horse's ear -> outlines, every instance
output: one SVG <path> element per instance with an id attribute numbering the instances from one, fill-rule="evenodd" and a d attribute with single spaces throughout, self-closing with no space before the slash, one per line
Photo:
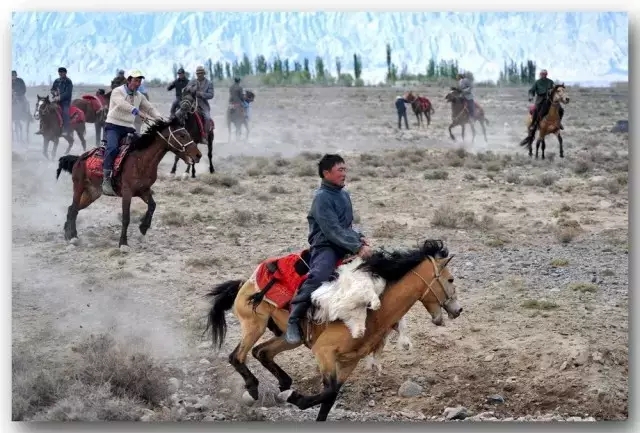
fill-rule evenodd
<path id="1" fill-rule="evenodd" d="M 444 262 L 441 266 L 442 269 L 446 268 L 446 267 L 451 260 L 455 255 L 456 254 L 451 254 L 450 256 L 446 258 Z"/>

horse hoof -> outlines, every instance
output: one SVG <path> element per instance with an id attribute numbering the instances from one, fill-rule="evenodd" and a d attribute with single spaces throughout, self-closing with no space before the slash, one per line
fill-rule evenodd
<path id="1" fill-rule="evenodd" d="M 282 403 L 286 403 L 293 393 L 294 391 L 290 389 L 290 390 L 283 391 L 277 394 L 276 398 L 278 402 Z"/>
<path id="2" fill-rule="evenodd" d="M 126 254 L 127 253 L 130 251 L 130 247 L 127 245 L 120 245 L 119 248 L 121 252 Z"/>
<path id="3" fill-rule="evenodd" d="M 76 237 L 74 237 L 69 240 L 69 244 L 72 245 L 77 246 L 79 243 L 79 239 Z"/>
<path id="4" fill-rule="evenodd" d="M 248 391 L 244 391 L 244 392 L 242 395 L 241 399 L 244 404 L 249 406 L 254 404 L 254 403 L 256 400 L 252 397 Z"/>

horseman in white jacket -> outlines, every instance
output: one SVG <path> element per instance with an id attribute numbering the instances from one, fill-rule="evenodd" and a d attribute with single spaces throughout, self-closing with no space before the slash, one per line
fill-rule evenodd
<path id="1" fill-rule="evenodd" d="M 136 133 L 134 122 L 138 116 L 154 120 L 161 118 L 161 114 L 138 90 L 144 77 L 141 71 L 137 69 L 133 69 L 126 74 L 126 83 L 113 89 L 111 92 L 109 108 L 104 129 L 107 144 L 103 162 L 103 177 L 102 190 L 104 195 L 115 196 L 112 184 L 112 172 L 114 160 L 118 153 L 119 143 L 122 138 L 130 133 Z"/>

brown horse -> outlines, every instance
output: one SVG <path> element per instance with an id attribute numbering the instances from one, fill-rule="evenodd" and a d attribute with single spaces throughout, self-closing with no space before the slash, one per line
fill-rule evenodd
<path id="1" fill-rule="evenodd" d="M 553 88 L 549 90 L 546 100 L 542 102 L 542 105 L 549 104 L 550 106 L 547 113 L 544 118 L 539 121 L 537 126 L 538 134 L 538 138 L 536 142 L 536 149 L 535 158 L 538 159 L 539 148 L 542 147 L 541 158 L 545 160 L 545 147 L 546 149 L 545 137 L 550 134 L 556 134 L 559 145 L 559 156 L 564 159 L 563 140 L 561 135 L 559 109 L 561 104 L 569 104 L 569 98 L 564 84 L 556 84 Z M 527 137 L 520 142 L 520 146 L 528 146 L 529 156 L 532 157 L 532 143 L 535 136 L 535 131 L 529 133 Z M 533 120 L 532 115 L 532 108 L 530 108 L 529 115 L 527 122 L 527 129 Z"/>
<path id="2" fill-rule="evenodd" d="M 375 279 L 382 279 L 384 287 L 376 311 L 364 311 L 366 325 L 362 336 L 355 339 L 342 319 L 320 324 L 309 319 L 314 317 L 312 312 L 302 321 L 305 346 L 311 349 L 317 361 L 323 381 L 324 389 L 316 395 L 306 396 L 291 389 L 292 378 L 272 360 L 278 353 L 294 349 L 301 345 L 287 343 L 282 334 L 286 328 L 289 312 L 285 307 L 281 286 L 269 283 L 258 293 L 257 282 L 261 273 L 259 267 L 248 281 L 236 280 L 220 284 L 209 293 L 213 298 L 206 330 L 212 328 L 213 344 L 221 348 L 226 332 L 225 311 L 232 308 L 241 323 L 242 339 L 229 356 L 229 362 L 244 379 L 247 392 L 254 400 L 258 399 L 258 381 L 245 364 L 249 352 L 278 379 L 280 392 L 278 399 L 295 405 L 302 410 L 321 404 L 316 421 L 325 421 L 338 395 L 339 391 L 361 359 L 371 353 L 377 353 L 391 329 L 409 310 L 419 300 L 430 313 L 435 324 L 442 324 L 442 308 L 454 319 L 463 311 L 458 302 L 452 276 L 446 266 L 452 258 L 441 241 L 427 240 L 421 247 L 406 251 L 376 251 L 352 270 L 351 279 L 355 281 L 350 296 L 358 296 L 357 288 L 364 287 Z M 301 256 L 298 262 L 278 260 L 272 267 L 289 276 L 294 272 L 301 275 L 309 270 Z M 277 336 L 253 347 L 268 327 Z M 268 290 L 274 290 L 278 296 L 271 295 L 271 303 L 263 299 Z M 332 305 L 324 305 L 330 312 Z"/>
<path id="3" fill-rule="evenodd" d="M 80 109 L 84 114 L 86 124 L 87 123 L 93 123 L 95 128 L 95 138 L 96 146 L 100 145 L 101 136 L 108 110 L 108 101 L 105 97 L 105 93 L 104 89 L 98 89 L 95 95 L 84 94 L 79 98 L 75 99 L 71 102 L 71 106 Z"/>
<path id="4" fill-rule="evenodd" d="M 140 197 L 148 206 L 139 226 L 141 234 L 145 235 L 150 226 L 156 204 L 152 196 L 151 186 L 156 182 L 158 165 L 167 152 L 170 151 L 178 155 L 188 164 L 198 162 L 202 155 L 188 133 L 178 119 L 174 118 L 169 121 L 159 120 L 154 123 L 140 136 L 126 136 L 120 143 L 119 153 L 114 162 L 113 176 L 114 190 L 122 199 L 122 230 L 118 246 L 124 251 L 128 250 L 127 233 L 130 217 L 130 208 L 132 197 Z M 104 148 L 98 147 L 79 156 L 67 155 L 60 158 L 56 176 L 58 178 L 62 170 L 71 173 L 73 182 L 73 199 L 68 211 L 64 229 L 65 240 L 77 239 L 76 220 L 79 211 L 87 207 L 102 195 L 102 168 Z"/>
<path id="5" fill-rule="evenodd" d="M 212 161 L 212 153 L 215 125 L 213 119 L 209 120 L 208 124 L 205 125 L 204 119 L 198 111 L 196 94 L 195 96 L 195 90 L 190 91 L 187 87 L 183 91 L 179 106 L 174 115 L 180 118 L 184 123 L 186 128 L 197 145 L 206 141 L 208 149 L 207 155 L 209 160 L 209 172 L 214 174 L 215 170 Z M 191 167 L 191 177 L 195 179 L 195 165 L 188 166 L 185 173 L 188 174 Z M 173 166 L 170 173 L 175 174 L 179 158 L 176 154 Z"/>
<path id="6" fill-rule="evenodd" d="M 431 114 L 435 114 L 435 111 L 430 100 L 428 98 L 420 96 L 410 91 L 405 94 L 404 99 L 410 104 L 415 115 L 417 119 L 417 124 L 419 128 L 424 124 L 422 118 L 423 114 L 427 121 L 427 128 L 430 124 L 431 120 Z"/>
<path id="7" fill-rule="evenodd" d="M 462 95 L 459 89 L 455 87 L 451 87 L 451 91 L 445 96 L 445 100 L 451 104 L 451 115 L 452 121 L 448 128 L 451 139 L 455 141 L 456 139 L 452 132 L 452 128 L 456 126 L 461 126 L 461 133 L 463 142 L 464 142 L 465 132 L 465 124 L 469 123 L 472 133 L 472 143 L 474 142 L 476 134 L 474 125 L 475 121 L 479 121 L 484 135 L 485 142 L 488 142 L 486 132 L 485 124 L 489 124 L 488 120 L 485 116 L 484 110 L 479 104 L 474 101 L 475 107 L 474 117 L 470 119 L 466 101 Z"/>
<path id="8" fill-rule="evenodd" d="M 48 149 L 49 141 L 53 142 L 53 151 L 50 159 L 55 158 L 60 137 L 64 137 L 69 144 L 65 154 L 69 152 L 73 145 L 73 131 L 77 134 L 80 139 L 83 149 L 86 150 L 86 139 L 85 141 L 86 128 L 84 114 L 81 110 L 75 107 L 70 107 L 70 124 L 72 132 L 69 137 L 63 135 L 63 128 L 62 111 L 59 104 L 50 100 L 49 96 L 41 97 L 38 94 L 33 117 L 40 122 L 43 139 L 43 154 L 49 160 Z"/>
<path id="9" fill-rule="evenodd" d="M 243 124 L 247 130 L 246 137 L 248 141 L 250 131 L 248 117 L 242 104 L 238 103 L 230 103 L 227 109 L 226 114 L 227 127 L 229 134 L 229 142 L 231 142 L 231 125 L 233 122 L 236 132 L 236 140 L 241 139 L 241 131 Z M 255 94 L 247 89 L 245 92 L 245 102 L 251 104 L 255 99 Z"/>

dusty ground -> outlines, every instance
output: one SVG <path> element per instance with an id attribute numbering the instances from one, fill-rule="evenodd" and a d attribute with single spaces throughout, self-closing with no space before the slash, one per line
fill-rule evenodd
<path id="1" fill-rule="evenodd" d="M 628 118 L 627 90 L 568 88 L 571 101 L 565 116 L 565 160 L 558 158 L 556 137 L 548 138 L 546 161 L 530 160 L 516 144 L 523 135 L 526 89 L 478 89 L 476 93 L 490 121 L 487 144 L 479 134 L 474 145 L 451 142 L 448 137 L 449 110 L 442 99 L 447 89 L 429 88 L 426 92 L 437 110 L 430 128 L 419 130 L 397 131 L 393 100 L 400 91 L 378 88 L 346 89 L 257 89 L 250 143 L 228 143 L 222 114 L 227 89 L 217 89 L 215 158 L 216 176 L 206 173 L 206 163 L 199 164 L 196 181 L 168 176 L 174 155 L 165 157 L 154 190 L 158 207 L 146 239 L 141 239 L 134 222 L 129 228 L 131 252 L 123 256 L 116 248 L 120 230 L 120 200 L 104 197 L 78 215 L 79 246 L 67 246 L 61 230 L 71 198 L 71 177 L 65 173 L 55 182 L 56 163 L 43 160 L 40 138 L 32 134 L 30 146 L 13 145 L 13 419 L 312 420 L 318 411 L 274 406 L 275 379 L 251 358 L 248 366 L 260 378 L 264 399 L 250 408 L 241 404 L 242 381 L 225 359 L 238 341 L 239 326 L 232 316 L 225 346 L 218 355 L 202 336 L 208 304 L 202 296 L 215 284 L 228 279 L 248 277 L 258 260 L 305 246 L 307 229 L 305 215 L 318 180 L 314 166 L 322 151 L 342 152 L 351 167 L 349 186 L 361 227 L 377 246 L 411 246 L 426 238 L 444 238 L 456 256 L 451 263 L 465 313 L 439 329 L 431 325 L 426 311 L 416 305 L 409 313 L 410 333 L 414 346 L 408 353 L 388 345 L 381 359 L 385 372 L 376 378 L 361 364 L 352 376 L 329 419 L 370 420 L 443 419 L 444 408 L 464 406 L 470 419 L 626 419 L 628 415 L 628 137 L 607 132 L 616 120 Z M 321 386 L 310 351 L 303 348 L 275 359 L 293 376 L 295 388 L 310 391 Z M 171 93 L 151 88 L 151 100 L 168 113 Z M 31 108 L 44 89 L 31 88 L 28 95 Z M 146 207 L 137 199 L 133 205 L 135 222 Z M 400 385 L 415 390 L 413 397 L 401 397 Z M 80 153 L 79 142 L 70 153 Z"/>

